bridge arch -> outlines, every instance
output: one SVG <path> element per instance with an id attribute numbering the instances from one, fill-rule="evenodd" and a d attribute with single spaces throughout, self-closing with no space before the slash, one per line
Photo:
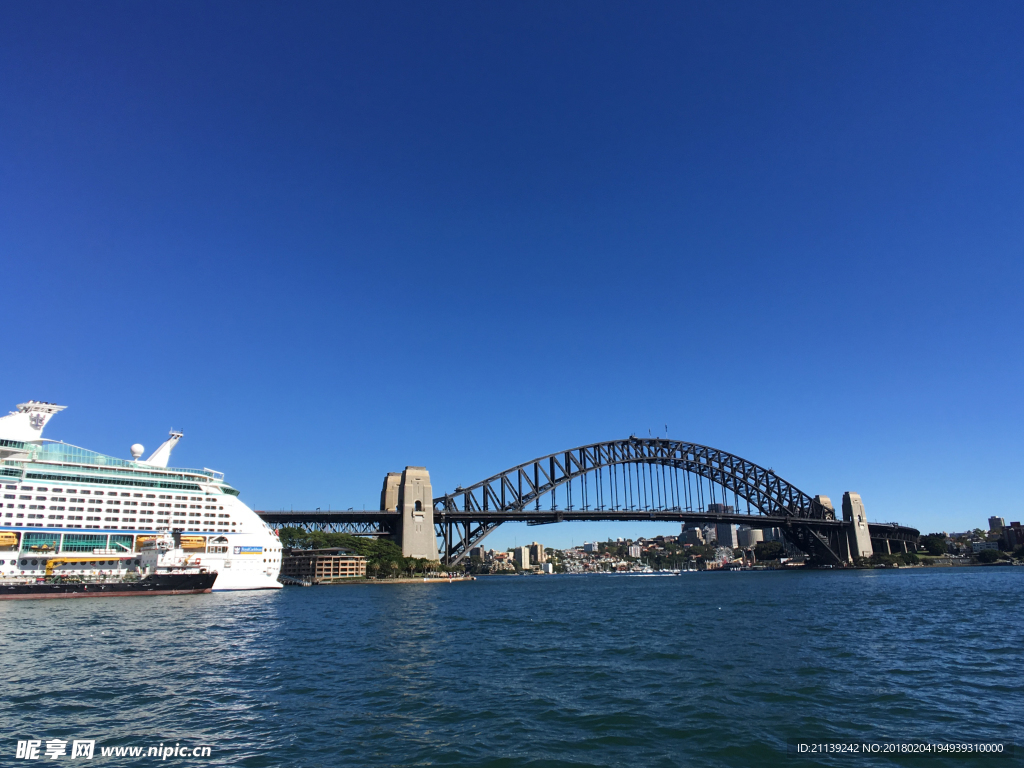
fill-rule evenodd
<path id="1" fill-rule="evenodd" d="M 787 533 L 804 550 L 829 550 L 827 559 L 839 561 L 840 555 L 821 533 L 805 523 L 817 522 L 825 525 L 836 520 L 834 511 L 767 468 L 720 449 L 680 440 L 631 437 L 627 439 L 592 444 L 554 453 L 520 464 L 466 488 L 460 487 L 433 500 L 435 523 L 449 562 L 457 562 L 503 521 L 503 513 L 540 511 L 543 497 L 551 497 L 549 511 L 558 511 L 558 494 L 561 489 L 565 512 L 572 512 L 578 500 L 583 510 L 607 510 L 625 504 L 633 511 L 700 513 L 708 502 L 725 506 L 731 492 L 734 504 L 741 498 L 747 503 L 747 513 L 785 521 L 802 521 L 799 533 Z M 716 498 L 715 487 L 722 489 Z"/>

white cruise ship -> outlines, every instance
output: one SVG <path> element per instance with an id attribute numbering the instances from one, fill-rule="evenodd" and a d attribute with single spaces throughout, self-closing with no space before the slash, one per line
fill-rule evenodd
<path id="1" fill-rule="evenodd" d="M 275 532 L 238 498 L 239 492 L 224 482 L 223 474 L 209 469 L 169 468 L 170 453 L 183 434 L 172 430 L 168 439 L 144 461 L 142 445 L 131 446 L 132 460 L 114 458 L 68 444 L 41 438 L 44 427 L 64 406 L 34 401 L 17 405 L 17 411 L 0 418 L 0 579 L 53 575 L 100 576 L 122 574 L 136 569 L 143 546 L 169 531 L 178 531 L 190 565 L 218 572 L 212 591 L 280 589 L 281 544 Z"/>

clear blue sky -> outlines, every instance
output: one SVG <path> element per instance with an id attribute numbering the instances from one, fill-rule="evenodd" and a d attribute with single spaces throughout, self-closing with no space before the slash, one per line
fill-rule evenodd
<path id="1" fill-rule="evenodd" d="M 609 3 L 583 2 L 256 3 L 252 2 L 3 3 L 0 7 L 0 240 L 4 329 L 0 391 L 5 409 L 32 397 L 68 405 L 46 435 L 126 458 L 133 441 L 154 448 L 172 427 L 185 430 L 174 463 L 222 469 L 253 508 L 374 507 L 386 471 L 427 465 L 437 494 L 554 450 L 651 430 L 729 450 L 767 466 L 809 493 L 861 492 L 871 519 L 898 520 L 927 530 L 975 527 L 991 514 L 1024 519 L 1020 489 L 1024 208 L 1024 5 L 1018 2 Z M 505 526 L 488 541 L 500 547 L 540 536 L 546 544 L 677 530 L 633 525 L 565 524 L 540 528 Z"/>

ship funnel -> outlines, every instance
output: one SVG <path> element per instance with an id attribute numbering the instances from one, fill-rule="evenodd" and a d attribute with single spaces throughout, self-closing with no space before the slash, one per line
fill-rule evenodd
<path id="1" fill-rule="evenodd" d="M 17 411 L 0 418 L 0 439 L 24 442 L 39 441 L 42 437 L 43 429 L 53 415 L 63 410 L 65 406 L 32 400 L 17 406 Z"/>

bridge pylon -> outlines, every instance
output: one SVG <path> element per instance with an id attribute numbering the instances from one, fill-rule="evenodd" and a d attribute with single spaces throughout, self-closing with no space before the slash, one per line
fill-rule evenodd
<path id="1" fill-rule="evenodd" d="M 859 494 L 854 492 L 846 492 L 843 496 L 842 506 L 843 520 L 849 524 L 849 549 L 853 557 L 870 558 L 874 552 L 864 506 Z"/>
<path id="2" fill-rule="evenodd" d="M 434 512 L 431 483 L 429 473 L 424 467 L 407 466 L 402 473 L 388 473 L 384 480 L 381 495 L 381 511 L 397 511 L 400 515 L 394 537 L 395 543 L 400 546 L 404 557 L 424 558 L 432 561 L 438 559 L 437 543 L 434 522 Z"/>

